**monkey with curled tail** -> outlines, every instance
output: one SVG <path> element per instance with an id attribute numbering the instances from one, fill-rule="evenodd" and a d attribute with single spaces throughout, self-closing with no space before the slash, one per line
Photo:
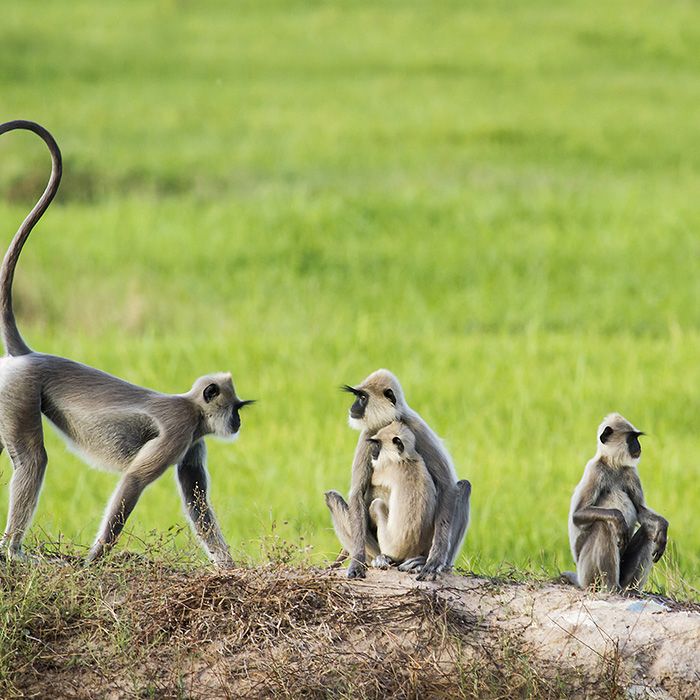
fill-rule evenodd
<path id="1" fill-rule="evenodd" d="M 165 394 L 135 385 L 79 362 L 31 350 L 17 328 L 12 301 L 12 285 L 17 262 L 30 233 L 57 193 L 62 173 L 61 153 L 51 133 L 35 122 L 18 120 L 0 124 L 0 134 L 19 129 L 32 131 L 46 142 L 52 159 L 51 175 L 46 190 L 14 235 L 0 267 L 0 333 L 7 354 L 0 359 L 0 451 L 7 450 L 13 466 L 6 528 L 0 546 L 8 558 L 23 558 L 22 542 L 36 508 L 48 460 L 44 445 L 42 414 L 87 462 L 120 473 L 121 479 L 105 511 L 101 527 L 87 557 L 88 563 L 99 558 L 115 543 L 143 491 L 173 464 L 183 504 L 193 529 L 211 561 L 220 566 L 232 565 L 231 554 L 208 500 L 209 485 L 204 437 L 211 434 L 229 440 L 236 438 L 242 422 L 238 411 L 251 402 L 239 399 L 229 372 L 199 377 L 188 392 L 180 394 Z"/>

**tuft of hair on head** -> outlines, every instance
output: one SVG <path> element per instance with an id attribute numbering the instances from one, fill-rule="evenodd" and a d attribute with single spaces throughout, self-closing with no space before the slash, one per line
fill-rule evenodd
<path id="1" fill-rule="evenodd" d="M 614 412 L 607 415 L 598 427 L 597 436 L 600 441 L 604 444 L 613 433 L 631 433 L 644 434 L 640 431 L 638 431 L 636 427 L 619 413 Z"/>

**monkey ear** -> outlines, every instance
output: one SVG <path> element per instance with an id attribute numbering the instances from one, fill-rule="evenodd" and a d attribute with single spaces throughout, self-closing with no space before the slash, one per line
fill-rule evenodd
<path id="1" fill-rule="evenodd" d="M 205 402 L 209 403 L 220 394 L 219 388 L 216 384 L 212 383 L 205 388 L 203 392 L 203 397 Z"/>
<path id="2" fill-rule="evenodd" d="M 404 450 L 404 445 L 402 441 L 399 437 L 395 437 L 392 439 L 393 445 L 394 443 L 397 447 L 398 453 L 402 454 Z"/>
<path id="3" fill-rule="evenodd" d="M 394 392 L 390 389 L 386 389 L 383 393 L 386 398 L 394 405 L 396 405 L 396 398 Z"/>
<path id="4" fill-rule="evenodd" d="M 606 426 L 599 438 L 601 443 L 605 444 L 614 431 L 613 430 L 610 426 Z"/>

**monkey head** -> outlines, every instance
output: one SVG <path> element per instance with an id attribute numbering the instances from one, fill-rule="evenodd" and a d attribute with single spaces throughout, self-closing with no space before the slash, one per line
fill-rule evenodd
<path id="1" fill-rule="evenodd" d="M 602 458 L 612 466 L 636 466 L 641 456 L 641 446 L 638 438 L 644 434 L 618 413 L 607 415 L 598 428 L 598 456 Z"/>
<path id="2" fill-rule="evenodd" d="M 230 373 L 220 373 L 202 377 L 196 380 L 189 394 L 201 411 L 203 419 L 203 434 L 211 434 L 225 440 L 234 440 L 237 436 L 241 426 L 240 409 L 255 402 L 251 400 L 242 400 L 237 397 Z"/>
<path id="3" fill-rule="evenodd" d="M 389 370 L 379 369 L 367 377 L 361 384 L 355 386 L 343 385 L 343 390 L 353 394 L 356 398 L 349 411 L 349 426 L 358 430 L 376 430 L 400 418 L 407 407 L 404 398 L 402 389 L 397 379 Z"/>
<path id="4" fill-rule="evenodd" d="M 413 433 L 403 422 L 394 421 L 368 439 L 370 446 L 373 468 L 389 461 L 393 463 L 404 460 L 417 460 L 419 456 L 415 448 L 415 437 Z"/>

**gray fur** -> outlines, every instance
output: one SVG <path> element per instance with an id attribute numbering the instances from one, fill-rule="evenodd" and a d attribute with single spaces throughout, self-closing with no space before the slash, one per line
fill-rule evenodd
<path id="1" fill-rule="evenodd" d="M 415 436 L 415 448 L 422 458 L 435 486 L 437 503 L 432 544 L 428 556 L 419 573 L 419 579 L 435 578 L 438 573 L 453 565 L 468 526 L 470 486 L 468 481 L 458 482 L 452 461 L 441 441 L 420 416 L 408 406 L 397 378 L 387 370 L 382 369 L 373 373 L 353 389 L 369 394 L 369 402 L 362 420 L 350 418 L 350 424 L 361 431 L 353 460 L 349 501 L 346 510 L 338 506 L 338 494 L 334 491 L 332 513 L 335 531 L 352 558 L 348 571 L 348 578 L 365 577 L 367 555 L 375 556 L 376 540 L 370 530 L 369 511 L 372 470 L 370 448 L 367 439 L 393 421 L 402 421 Z M 395 406 L 383 395 L 388 388 L 392 391 L 396 400 Z"/>
<path id="2" fill-rule="evenodd" d="M 372 562 L 373 566 L 384 569 L 388 561 L 399 564 L 408 559 L 419 557 L 427 558 L 432 544 L 436 505 L 436 489 L 422 458 L 415 449 L 415 438 L 405 424 L 395 421 L 376 433 L 372 438 L 382 446 L 377 459 L 372 460 L 371 494 L 369 508 L 370 521 L 375 527 L 381 555 Z M 394 439 L 402 440 L 402 451 L 393 443 Z"/>
<path id="3" fill-rule="evenodd" d="M 573 494 L 569 518 L 569 535 L 572 554 L 577 566 L 576 575 L 565 572 L 566 578 L 584 588 L 594 585 L 609 590 L 642 589 L 649 575 L 652 564 L 660 559 L 666 547 L 668 521 L 646 507 L 642 488 L 637 469 L 639 458 L 631 455 L 626 442 L 627 435 L 641 434 L 631 423 L 618 414 L 610 414 L 598 429 L 598 451 L 586 466 L 583 477 Z M 601 440 L 606 428 L 610 435 Z"/>
<path id="4" fill-rule="evenodd" d="M 21 543 L 35 511 L 47 463 L 41 417 L 43 413 L 59 432 L 88 462 L 122 473 L 122 478 L 107 507 L 100 530 L 88 556 L 88 562 L 97 559 L 114 544 L 144 489 L 173 464 L 178 464 L 177 474 L 184 505 L 194 528 L 211 560 L 220 565 L 232 564 L 231 556 L 207 500 L 208 483 L 202 437 L 211 434 L 233 439 L 240 428 L 239 409 L 247 403 L 238 399 L 229 373 L 200 377 L 189 392 L 173 396 L 136 386 L 104 372 L 67 359 L 31 351 L 17 329 L 12 304 L 12 283 L 18 258 L 30 232 L 55 195 L 61 176 L 60 152 L 49 132 L 33 122 L 15 121 L 0 125 L 0 134 L 15 129 L 27 129 L 41 136 L 49 147 L 53 165 L 50 181 L 42 197 L 13 238 L 0 268 L 0 331 L 8 355 L 0 359 L 0 440 L 13 464 L 7 525 L 1 544 L 12 557 L 22 556 Z M 205 396 L 205 390 L 213 384 L 218 388 Z"/>

